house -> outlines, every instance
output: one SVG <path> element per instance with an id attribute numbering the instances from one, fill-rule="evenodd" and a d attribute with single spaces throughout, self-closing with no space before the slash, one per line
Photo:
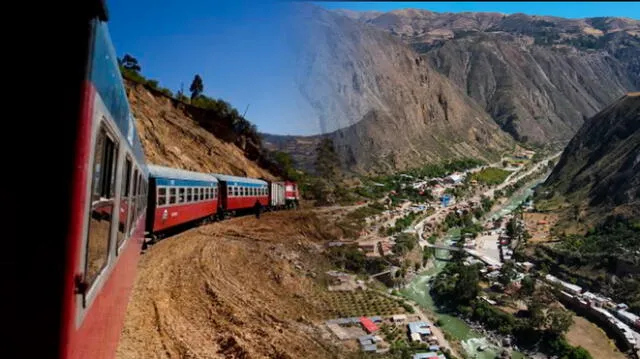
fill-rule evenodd
<path id="1" fill-rule="evenodd" d="M 408 326 L 409 334 L 417 333 L 422 336 L 423 335 L 429 335 L 431 334 L 431 330 L 429 329 L 429 325 L 428 323 L 423 321 L 418 321 L 420 322 L 412 322 L 408 323 Z"/>
<path id="2" fill-rule="evenodd" d="M 370 334 L 371 333 L 375 332 L 379 329 L 375 323 L 370 319 L 366 317 L 362 316 L 359 320 L 366 332 Z"/>
<path id="3" fill-rule="evenodd" d="M 413 342 L 421 342 L 422 340 L 421 335 L 418 333 L 411 333 L 410 336 L 410 340 Z"/>
<path id="4" fill-rule="evenodd" d="M 392 321 L 395 323 L 403 323 L 407 318 L 407 316 L 403 314 L 399 314 L 401 315 L 393 315 L 392 317 Z"/>

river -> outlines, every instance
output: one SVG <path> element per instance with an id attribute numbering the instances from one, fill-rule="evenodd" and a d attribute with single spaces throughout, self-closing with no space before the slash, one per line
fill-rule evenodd
<path id="1" fill-rule="evenodd" d="M 449 257 L 449 252 L 445 250 L 435 249 L 434 264 L 432 268 L 417 275 L 405 288 L 400 291 L 402 295 L 414 301 L 422 307 L 435 314 L 441 323 L 441 328 L 447 333 L 461 342 L 466 355 L 470 358 L 487 359 L 495 359 L 500 352 L 500 348 L 493 344 L 479 332 L 471 328 L 466 322 L 459 318 L 439 311 L 435 305 L 429 291 L 429 280 L 441 271 L 447 263 L 445 259 Z M 533 187 L 544 180 L 545 176 L 517 191 L 503 204 L 486 215 L 485 218 L 495 218 L 511 212 L 528 197 L 533 193 Z M 449 244 L 460 239 L 460 228 L 453 228 L 440 240 L 445 244 Z M 512 351 L 512 358 L 517 359 L 525 358 L 522 353 Z M 481 346 L 485 350 L 478 350 Z"/>

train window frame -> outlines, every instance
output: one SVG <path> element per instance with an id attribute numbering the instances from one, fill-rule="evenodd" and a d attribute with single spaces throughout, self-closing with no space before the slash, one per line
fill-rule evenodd
<path id="1" fill-rule="evenodd" d="M 185 190 L 187 189 L 184 187 L 178 187 L 177 196 L 177 203 L 186 203 Z"/>
<path id="2" fill-rule="evenodd" d="M 168 188 L 169 197 L 168 205 L 170 206 L 176 204 L 177 194 L 176 188 L 171 186 L 169 187 Z"/>
<path id="3" fill-rule="evenodd" d="M 156 192 L 156 203 L 158 207 L 162 207 L 166 206 L 168 201 L 167 200 L 168 191 L 166 186 L 158 186 Z M 160 193 L 161 190 L 165 190 L 163 194 Z M 163 199 L 163 203 L 161 205 L 160 200 Z"/>
<path id="4" fill-rule="evenodd" d="M 186 187 L 186 202 L 189 203 L 193 202 L 192 191 L 192 187 L 188 187 L 187 189 Z"/>

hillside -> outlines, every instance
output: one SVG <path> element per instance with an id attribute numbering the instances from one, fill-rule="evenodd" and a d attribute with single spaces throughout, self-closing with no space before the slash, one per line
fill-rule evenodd
<path id="1" fill-rule="evenodd" d="M 554 170 L 544 184 L 542 191 L 549 191 L 548 196 L 553 196 L 546 205 L 550 203 L 560 203 L 564 200 L 572 205 L 570 214 L 592 219 L 600 219 L 609 214 L 620 214 L 640 218 L 640 92 L 625 95 L 585 122 L 566 148 Z"/>
<path id="2" fill-rule="evenodd" d="M 436 71 L 413 50 L 401 41 L 382 31 L 354 20 L 311 5 L 299 5 L 296 26 L 291 29 L 292 40 L 299 52 L 299 70 L 297 83 L 301 92 L 311 105 L 319 119 L 323 135 L 332 137 L 346 169 L 360 173 L 376 171 L 387 172 L 454 157 L 474 157 L 489 160 L 497 158 L 500 152 L 515 145 L 512 139 L 495 124 L 482 108 L 450 82 L 447 78 Z M 305 153 L 317 138 L 311 137 L 293 141 L 271 137 L 269 143 L 276 148 L 292 147 L 294 154 Z M 302 142 L 303 149 L 296 149 L 297 142 Z M 299 156 L 298 161 L 306 160 Z"/>
<path id="3" fill-rule="evenodd" d="M 217 126 L 204 127 L 212 122 L 207 111 L 182 103 L 163 94 L 131 81 L 124 80 L 129 100 L 146 158 L 149 163 L 203 172 L 216 172 L 249 177 L 275 179 L 274 175 L 267 169 L 259 165 L 258 147 L 235 135 L 220 122 Z"/>
<path id="4" fill-rule="evenodd" d="M 592 116 L 626 92 L 640 89 L 640 21 L 623 18 L 611 18 L 567 19 L 555 17 L 519 14 L 505 15 L 497 13 L 436 13 L 424 10 L 406 9 L 365 16 L 337 12 L 389 32 L 414 48 L 432 65 L 482 106 L 502 128 L 517 139 L 537 143 L 568 141 L 586 118 Z"/>
<path id="5" fill-rule="evenodd" d="M 140 264 L 117 354 L 117 359 L 138 358 L 335 358 L 345 357 L 341 348 L 332 344 L 328 333 L 323 333 L 315 324 L 336 314 L 328 313 L 328 305 L 319 294 L 326 290 L 314 278 L 327 268 L 324 257 L 320 254 L 322 242 L 332 239 L 316 217 L 306 211 L 284 211 L 276 213 L 267 213 L 259 220 L 252 217 L 242 217 L 193 229 L 160 242 L 147 251 Z"/>

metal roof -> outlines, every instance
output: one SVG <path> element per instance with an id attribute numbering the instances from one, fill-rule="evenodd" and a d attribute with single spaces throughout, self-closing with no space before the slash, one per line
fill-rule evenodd
<path id="1" fill-rule="evenodd" d="M 217 178 L 208 174 L 180 169 L 173 168 L 162 166 L 149 164 L 147 167 L 149 171 L 150 177 L 163 178 L 186 180 L 194 180 L 212 182 L 218 182 Z"/>
<path id="2" fill-rule="evenodd" d="M 256 184 L 262 184 L 266 185 L 267 183 L 266 181 L 258 179 L 252 178 L 235 176 L 220 174 L 211 173 L 211 176 L 213 176 L 217 178 L 217 179 L 221 181 L 232 182 L 240 182 Z"/>

